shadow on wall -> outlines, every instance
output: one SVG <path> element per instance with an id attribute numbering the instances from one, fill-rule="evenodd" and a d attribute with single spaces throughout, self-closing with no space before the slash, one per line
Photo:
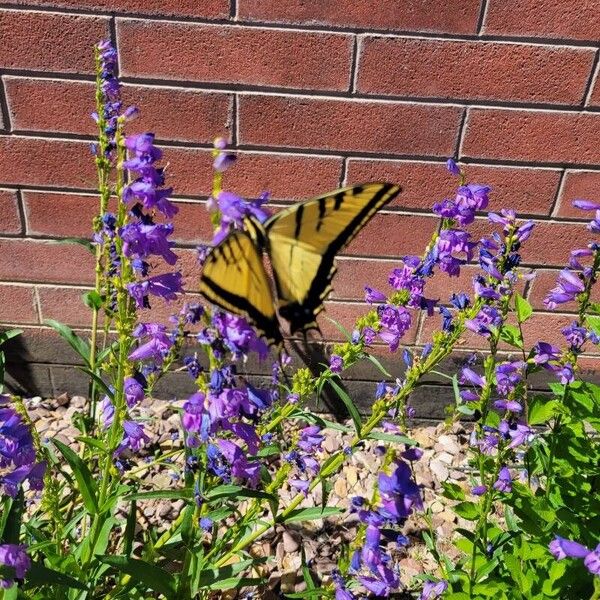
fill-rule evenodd
<path id="1" fill-rule="evenodd" d="M 27 360 L 27 350 L 22 335 L 19 335 L 5 342 L 2 347 L 6 363 L 5 366 L 5 378 L 4 385 L 6 390 L 13 394 L 27 396 L 41 395 L 49 390 L 44 390 L 38 377 L 36 377 L 34 365 Z"/>

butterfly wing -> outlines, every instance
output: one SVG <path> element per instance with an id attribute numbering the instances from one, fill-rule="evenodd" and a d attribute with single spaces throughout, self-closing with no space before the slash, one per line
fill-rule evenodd
<path id="1" fill-rule="evenodd" d="M 293 206 L 275 215 L 265 223 L 268 246 L 278 297 L 278 309 L 281 316 L 290 322 L 291 333 L 317 328 L 316 316 L 323 308 L 323 302 L 331 289 L 330 283 L 335 272 L 334 259 L 337 253 L 343 250 L 379 209 L 400 193 L 400 187 L 387 183 L 369 183 L 363 185 L 345 188 Z"/>
<path id="2" fill-rule="evenodd" d="M 282 340 L 269 281 L 263 265 L 261 252 L 246 231 L 234 230 L 219 244 L 213 248 L 205 262 L 200 282 L 200 292 L 207 300 L 229 312 L 246 317 L 267 339 L 270 344 L 280 344 Z"/>

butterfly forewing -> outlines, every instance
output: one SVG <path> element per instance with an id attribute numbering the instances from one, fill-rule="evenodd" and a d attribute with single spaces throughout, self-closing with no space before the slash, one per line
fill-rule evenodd
<path id="1" fill-rule="evenodd" d="M 272 264 L 278 297 L 279 314 L 290 322 L 291 333 L 316 327 L 316 316 L 322 309 L 324 300 L 330 290 L 330 282 L 335 272 L 334 261 L 336 254 L 346 247 L 379 209 L 393 199 L 401 191 L 398 186 L 385 183 L 371 183 L 339 190 L 294 206 L 275 215 L 265 225 L 267 235 L 269 256 Z"/>
<path id="2" fill-rule="evenodd" d="M 207 300 L 229 312 L 247 317 L 265 336 L 270 343 L 279 344 L 282 340 L 269 281 L 263 265 L 261 252 L 249 235 L 243 231 L 235 230 L 211 251 L 204 265 L 200 285 L 200 291 Z"/>

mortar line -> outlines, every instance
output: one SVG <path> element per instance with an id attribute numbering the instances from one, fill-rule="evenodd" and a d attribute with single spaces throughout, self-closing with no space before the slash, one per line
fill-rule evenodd
<path id="1" fill-rule="evenodd" d="M 551 206 L 550 213 L 550 217 L 554 218 L 558 217 L 558 212 L 561 206 L 561 199 L 564 189 L 566 178 L 566 174 L 567 170 L 566 168 L 561 171 L 554 200 Z"/>

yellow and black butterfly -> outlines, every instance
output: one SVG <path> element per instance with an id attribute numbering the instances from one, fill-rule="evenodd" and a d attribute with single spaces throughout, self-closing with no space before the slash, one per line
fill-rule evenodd
<path id="1" fill-rule="evenodd" d="M 246 317 L 267 339 L 269 343 L 279 345 L 283 341 L 277 315 L 288 321 L 291 334 L 317 328 L 316 317 L 323 308 L 323 302 L 331 290 L 330 283 L 335 272 L 334 259 L 369 221 L 376 212 L 400 193 L 399 186 L 386 183 L 369 183 L 338 190 L 292 206 L 279 212 L 262 224 L 254 217 L 246 217 L 243 230 L 233 230 L 225 239 L 212 249 L 205 262 L 201 278 L 200 291 L 207 300 L 229 312 Z M 262 261 L 263 251 L 270 258 L 277 298 L 274 299 L 270 283 Z"/>

